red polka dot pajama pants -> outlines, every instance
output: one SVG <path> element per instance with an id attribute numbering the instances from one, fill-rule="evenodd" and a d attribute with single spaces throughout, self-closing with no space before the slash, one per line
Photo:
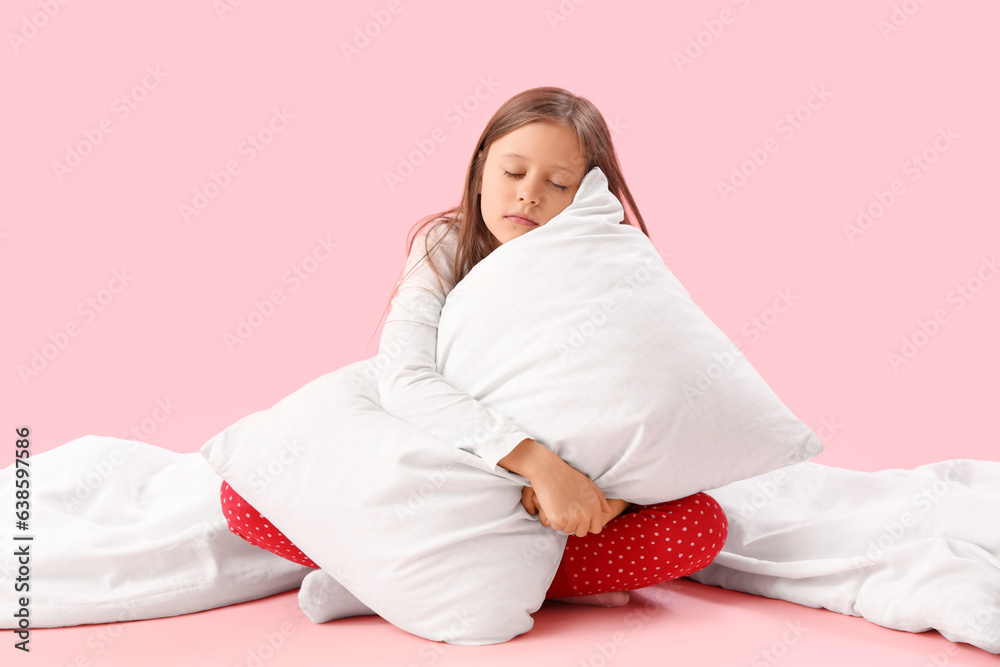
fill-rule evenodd
<path id="1" fill-rule="evenodd" d="M 728 523 L 721 507 L 710 495 L 700 492 L 677 500 L 649 505 L 634 505 L 607 523 L 598 534 L 588 533 L 584 537 L 568 536 L 562 559 L 545 598 L 571 597 L 618 591 L 634 590 L 694 573 L 710 564 L 721 550 L 727 535 Z M 220 491 L 223 511 L 231 531 L 251 543 L 297 563 L 314 568 L 318 566 L 223 480 Z"/>

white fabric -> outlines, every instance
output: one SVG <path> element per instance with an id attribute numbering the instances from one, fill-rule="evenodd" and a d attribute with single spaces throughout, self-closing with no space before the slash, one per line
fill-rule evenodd
<path id="1" fill-rule="evenodd" d="M 320 624 L 333 620 L 354 616 L 375 614 L 372 610 L 350 593 L 339 581 L 322 569 L 314 569 L 303 579 L 298 596 L 299 607 L 311 622 Z"/>
<path id="2" fill-rule="evenodd" d="M 17 628 L 14 613 L 20 608 L 19 597 L 27 597 L 30 627 L 41 628 L 155 618 L 199 611 L 259 598 L 294 589 L 311 570 L 250 544 L 229 531 L 218 499 L 222 480 L 197 452 L 181 454 L 142 442 L 88 435 L 30 457 L 31 512 L 28 531 L 14 531 L 17 536 L 34 536 L 33 541 L 13 541 L 7 528 L 3 530 L 4 549 L 0 550 L 0 578 L 4 583 L 0 592 L 0 628 Z M 0 497 L 13 500 L 16 474 L 13 465 L 0 470 Z M 27 566 L 27 591 L 14 591 L 14 582 L 22 565 Z M 19 562 L 15 549 L 28 546 L 27 563 Z"/>
<path id="3" fill-rule="evenodd" d="M 968 643 L 995 654 L 1000 650 L 1000 462 L 958 459 L 924 465 L 911 470 L 896 469 L 862 472 L 805 462 L 706 492 L 722 505 L 729 521 L 729 534 L 723 550 L 709 567 L 689 576 L 698 582 L 857 616 L 887 627 L 916 633 L 936 628 L 948 640 Z"/>
<path id="4" fill-rule="evenodd" d="M 201 451 L 216 472 L 318 565 L 373 611 L 406 631 L 428 639 L 459 644 L 500 644 L 532 628 L 531 614 L 541 606 L 565 546 L 566 536 L 545 527 L 519 504 L 525 479 L 511 473 L 495 474 L 480 457 L 453 446 L 385 412 L 379 405 L 376 382 L 365 375 L 366 359 L 317 378 L 265 410 L 248 415 L 206 443 Z"/>
<path id="5" fill-rule="evenodd" d="M 438 371 L 436 360 L 437 325 L 447 296 L 455 284 L 452 264 L 457 250 L 457 227 L 441 224 L 426 228 L 415 238 L 404 269 L 404 275 L 382 330 L 376 364 L 379 370 L 378 389 L 381 405 L 387 412 L 451 444 L 482 457 L 498 474 L 502 469 L 496 464 L 522 441 L 533 437 L 495 409 L 487 408 L 467 393 L 456 390 Z M 439 276 L 432 271 L 430 261 L 438 268 Z M 426 255 L 427 242 L 432 251 Z"/>
<path id="6" fill-rule="evenodd" d="M 806 462 L 708 491 L 723 506 L 729 519 L 729 539 L 714 564 L 690 577 L 703 583 L 857 616 L 885 627 L 913 632 L 934 628 L 951 641 L 966 642 L 993 653 L 1000 653 L 1000 544 L 1000 462 L 953 459 L 908 470 L 861 472 Z M 228 605 L 294 589 L 311 570 L 251 545 L 227 531 L 218 498 L 221 480 L 197 454 L 180 454 L 145 443 L 88 435 L 33 457 L 31 545 L 29 608 L 32 628 L 55 627 L 172 616 Z M 18 593 L 6 585 L 0 593 L 0 628 L 14 628 Z M 15 581 L 19 564 L 11 549 L 0 552 L 0 573 L 6 582 Z M 13 466 L 0 470 L 0 496 L 13 497 Z"/>
<path id="7" fill-rule="evenodd" d="M 961 461 L 906 471 L 862 473 L 798 461 L 820 451 L 813 435 L 791 416 L 668 272 L 638 230 L 619 224 L 621 212 L 599 170 L 589 173 L 571 207 L 544 226 L 501 246 L 454 288 L 440 312 L 442 377 L 508 416 L 594 479 L 610 497 L 653 502 L 708 488 L 729 515 L 729 540 L 715 563 L 692 579 L 858 615 L 888 627 L 914 631 L 934 627 L 947 636 L 997 653 L 998 463 Z M 188 613 L 269 595 L 298 586 L 309 569 L 248 544 L 227 530 L 218 497 L 222 477 L 352 594 L 390 622 L 419 636 L 461 644 L 499 643 L 529 630 L 562 555 L 566 537 L 544 527 L 519 504 L 524 478 L 495 466 L 496 444 L 475 451 L 488 437 L 459 445 L 472 424 L 456 423 L 448 440 L 390 414 L 380 402 L 377 358 L 352 364 L 312 381 L 267 410 L 252 413 L 209 440 L 198 454 L 179 454 L 142 443 L 89 435 L 33 458 L 32 531 L 40 537 L 32 556 L 32 627 L 101 623 Z M 8 586 L 3 593 L 3 627 L 13 627 L 14 593 Z M 14 579 L 18 565 L 11 549 L 0 557 L 4 580 Z M 0 473 L 0 494 L 13 498 L 13 466 Z M 418 394 L 421 382 L 407 395 L 426 409 L 449 410 Z M 533 316 L 556 324 L 556 333 L 531 328 Z M 704 452 L 687 449 L 686 438 L 700 439 Z M 770 476 L 740 479 L 779 466 Z M 407 354 L 429 347 L 425 336 Z"/>
<path id="8" fill-rule="evenodd" d="M 437 334 L 432 326 L 440 300 L 431 279 L 405 292 L 392 323 L 408 322 L 420 331 L 379 353 L 405 360 L 394 364 L 378 357 L 352 364 L 314 380 L 268 409 L 245 417 L 204 445 L 202 455 L 230 485 L 361 602 L 400 628 L 426 638 L 461 644 L 497 644 L 529 630 L 559 563 L 567 537 L 543 526 L 519 504 L 526 479 L 494 465 L 500 449 L 518 444 L 521 433 L 490 439 L 504 423 L 516 423 L 598 484 L 610 497 L 645 503 L 667 500 L 809 458 L 823 449 L 815 435 L 789 412 L 722 332 L 693 304 L 641 231 L 621 223 L 624 211 L 597 167 L 584 178 L 572 204 L 545 225 L 505 244 L 476 265 L 444 300 Z M 553 353 L 594 305 L 607 309 L 609 301 L 615 309 L 586 340 L 569 360 Z M 426 292 L 428 300 L 404 316 L 399 309 Z M 483 424 L 490 410 L 517 418 Z M 441 376 L 432 373 L 434 337 Z M 260 470 L 277 470 L 262 480 Z"/>
<path id="9" fill-rule="evenodd" d="M 594 167 L 584 178 L 572 204 L 543 225 L 505 243 L 478 264 L 452 289 L 441 311 L 437 349 L 438 370 L 457 390 L 469 393 L 487 407 L 497 409 L 578 470 L 590 476 L 608 497 L 644 504 L 668 501 L 808 459 L 823 451 L 819 439 L 779 399 L 735 345 L 694 302 L 640 229 L 621 223 L 625 214 L 600 168 Z M 441 407 L 427 402 L 423 411 Z"/>

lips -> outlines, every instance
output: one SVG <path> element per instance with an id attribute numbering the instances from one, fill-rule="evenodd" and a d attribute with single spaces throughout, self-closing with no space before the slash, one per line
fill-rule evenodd
<path id="1" fill-rule="evenodd" d="M 516 224 L 527 226 L 537 226 L 537 223 L 530 218 L 520 214 L 513 214 L 506 216 L 506 220 L 507 219 Z"/>

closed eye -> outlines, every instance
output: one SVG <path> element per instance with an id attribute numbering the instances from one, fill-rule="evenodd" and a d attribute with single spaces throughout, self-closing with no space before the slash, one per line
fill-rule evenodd
<path id="1" fill-rule="evenodd" d="M 504 170 L 505 176 L 513 178 L 520 178 L 525 174 L 515 174 Z M 550 181 L 551 184 L 557 188 L 563 191 L 568 190 L 568 186 L 562 186 Z"/>

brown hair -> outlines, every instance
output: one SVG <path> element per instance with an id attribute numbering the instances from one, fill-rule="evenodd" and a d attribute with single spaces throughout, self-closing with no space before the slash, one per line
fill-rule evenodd
<path id="1" fill-rule="evenodd" d="M 480 261 L 494 250 L 492 235 L 482 216 L 478 193 L 489 148 L 494 141 L 526 124 L 537 121 L 554 122 L 568 127 L 576 133 L 587 162 L 584 175 L 595 166 L 599 166 L 607 178 L 610 191 L 623 203 L 625 218 L 622 223 L 638 227 L 649 238 L 649 233 L 623 177 L 607 124 L 598 109 L 587 99 L 556 87 L 539 87 L 523 91 L 511 98 L 498 109 L 485 127 L 469 165 L 460 203 L 456 206 L 425 217 L 417 222 L 408 236 L 407 258 L 412 250 L 413 244 L 423 229 L 432 223 L 458 227 L 457 249 L 452 269 L 456 285 Z M 380 320 L 385 318 L 400 284 L 405 280 L 400 271 L 400 280 L 395 286 Z M 425 251 L 428 257 L 441 241 L 429 249 L 425 240 Z M 440 280 L 438 270 L 431 261 L 431 268 Z"/>

